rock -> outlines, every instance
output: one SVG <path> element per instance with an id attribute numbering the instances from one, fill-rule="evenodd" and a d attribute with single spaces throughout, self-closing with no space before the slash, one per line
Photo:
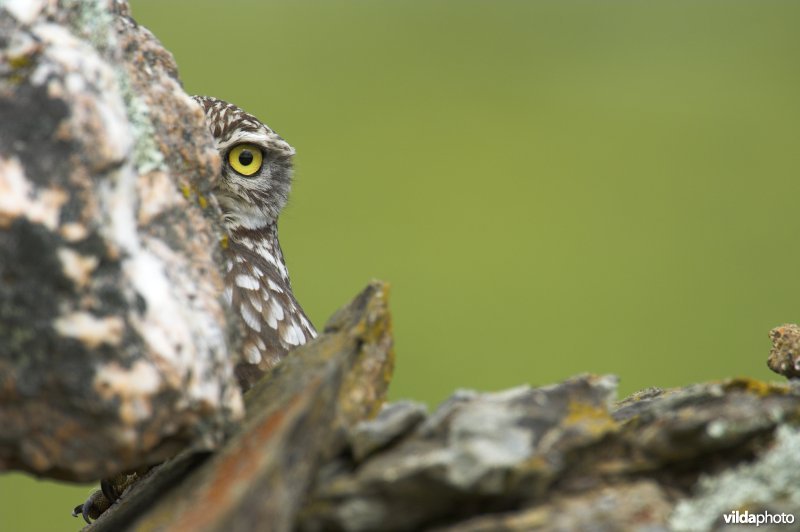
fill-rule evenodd
<path id="1" fill-rule="evenodd" d="M 376 412 L 385 399 L 385 385 L 392 373 L 393 357 L 387 285 L 374 281 L 349 305 L 337 313 L 318 338 L 296 350 L 246 394 L 247 416 L 239 430 L 225 446 L 193 472 L 184 464 L 197 458 L 186 453 L 151 472 L 87 530 L 114 531 L 126 528 L 207 531 L 247 531 L 263 529 L 267 522 L 270 530 L 292 530 L 296 515 L 316 474 L 319 463 L 325 456 L 341 454 L 343 443 L 339 433 L 352 427 L 339 424 L 363 421 L 352 417 L 353 412 Z M 354 375 L 363 375 L 369 367 L 377 377 L 357 384 Z M 187 474 L 171 492 L 176 471 Z M 363 404 L 356 403 L 354 398 L 362 398 Z"/>
<path id="2" fill-rule="evenodd" d="M 760 513 L 766 511 L 777 516 L 783 514 L 777 526 L 763 529 L 787 530 L 786 524 L 797 526 L 796 520 L 800 506 L 800 497 L 797 492 L 800 481 L 800 431 L 796 427 L 782 426 L 777 429 L 771 445 L 753 462 L 740 465 L 713 475 L 702 475 L 692 496 L 679 502 L 670 519 L 671 529 L 678 531 L 715 530 L 723 528 L 724 520 L 723 515 L 738 510 L 743 511 L 749 509 L 750 513 Z M 732 530 L 741 528 L 733 525 Z"/>
<path id="3" fill-rule="evenodd" d="M 800 411 L 800 388 L 745 379 L 733 379 L 714 383 L 700 384 L 663 392 L 659 396 L 639 401 L 644 403 L 635 415 L 631 415 L 630 404 L 627 400 L 613 413 L 616 420 L 625 422 L 618 436 L 630 452 L 635 454 L 638 467 L 652 469 L 667 467 L 675 463 L 686 463 L 691 460 L 701 460 L 708 456 L 720 457 L 727 452 L 744 455 L 752 451 L 761 436 L 770 435 L 779 424 L 793 419 Z"/>
<path id="4" fill-rule="evenodd" d="M 773 371 L 790 379 L 800 377 L 800 327 L 795 324 L 786 324 L 770 330 L 770 337 L 772 345 L 768 360 L 768 367 Z"/>
<path id="5" fill-rule="evenodd" d="M 453 525 L 432 529 L 438 532 L 524 532 L 539 530 L 570 532 L 575 531 L 587 531 L 668 532 L 666 524 L 672 508 L 667 495 L 655 481 L 642 480 L 616 486 L 606 486 L 573 495 L 561 495 L 545 505 L 531 507 L 515 512 L 485 515 L 459 522 Z"/>
<path id="6" fill-rule="evenodd" d="M 363 421 L 355 425 L 349 432 L 348 441 L 356 462 L 361 462 L 375 451 L 387 446 L 408 432 L 426 418 L 427 409 L 423 404 L 411 401 L 403 401 L 395 403 L 387 404 L 374 419 Z"/>
<path id="7" fill-rule="evenodd" d="M 111 0 L 74 1 L 6 0 L 0 8 L 0 427 L 0 470 L 16 469 L 63 480 L 88 481 L 166 459 L 184 448 L 212 449 L 222 441 L 227 426 L 243 416 L 242 398 L 232 374 L 230 352 L 237 347 L 238 329 L 220 300 L 221 288 L 218 211 L 206 198 L 215 181 L 219 160 L 199 109 L 182 90 L 173 58 L 148 31 L 130 19 L 126 2 Z"/>
<path id="8" fill-rule="evenodd" d="M 557 385 L 537 389 L 522 387 L 496 393 L 458 393 L 397 444 L 375 454 L 355 469 L 344 461 L 321 475 L 299 522 L 300 530 L 417 530 L 459 516 L 513 508 L 520 499 L 541 496 L 569 464 L 568 456 L 602 439 L 617 426 L 609 413 L 616 387 L 616 378 L 584 376 Z"/>
<path id="9" fill-rule="evenodd" d="M 356 463 L 354 449 L 321 468 L 311 496 L 299 516 L 299 530 L 415 530 L 433 528 L 445 530 L 668 530 L 677 523 L 691 523 L 686 507 L 698 485 L 755 456 L 776 468 L 777 459 L 769 458 L 770 446 L 785 450 L 789 444 L 774 436 L 776 429 L 793 431 L 800 416 L 800 387 L 737 379 L 667 390 L 649 389 L 614 405 L 615 378 L 584 376 L 539 389 L 523 387 L 496 393 L 458 392 L 423 421 L 398 434 L 395 426 L 375 421 L 365 423 L 375 429 L 383 425 L 391 442 Z M 766 504 L 779 511 L 800 513 L 800 499 L 783 496 L 796 474 L 787 472 L 780 475 L 742 466 L 736 477 L 743 486 L 748 475 L 760 478 L 761 488 L 746 496 L 730 497 L 731 505 L 725 511 L 722 497 L 706 514 L 718 517 L 746 502 Z M 794 471 L 794 460 L 779 450 L 777 455 Z M 700 518 L 691 530 L 710 530 Z"/>

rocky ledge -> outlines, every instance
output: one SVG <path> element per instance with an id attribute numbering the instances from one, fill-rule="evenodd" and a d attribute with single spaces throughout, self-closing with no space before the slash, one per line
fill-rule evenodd
<path id="1" fill-rule="evenodd" d="M 423 405 L 408 401 L 382 404 L 393 362 L 387 286 L 376 281 L 331 320 L 320 338 L 300 348 L 247 395 L 247 421 L 221 451 L 205 457 L 186 453 L 149 472 L 88 529 L 99 531 L 153 529 L 249 531 L 267 525 L 270 530 L 414 531 L 583 530 L 696 531 L 725 529 L 725 516 L 767 515 L 788 520 L 800 514 L 800 452 L 800 385 L 783 384 L 736 378 L 673 389 L 650 388 L 617 402 L 615 376 L 581 375 L 558 384 L 539 387 L 523 386 L 493 393 L 459 390 L 430 413 Z"/>

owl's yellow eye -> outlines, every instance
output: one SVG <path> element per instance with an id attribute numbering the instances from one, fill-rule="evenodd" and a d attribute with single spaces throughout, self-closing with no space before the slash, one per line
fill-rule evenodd
<path id="1" fill-rule="evenodd" d="M 235 171 L 245 176 L 251 176 L 260 170 L 263 160 L 262 152 L 260 148 L 253 144 L 239 144 L 230 150 L 228 156 L 228 161 Z"/>

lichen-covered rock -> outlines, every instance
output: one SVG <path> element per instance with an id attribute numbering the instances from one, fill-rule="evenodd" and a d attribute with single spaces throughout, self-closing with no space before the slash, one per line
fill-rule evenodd
<path id="1" fill-rule="evenodd" d="M 42 476 L 85 481 L 162 460 L 187 446 L 210 448 L 219 443 L 225 427 L 243 414 L 241 397 L 232 375 L 229 351 L 235 347 L 238 331 L 221 301 L 217 211 L 206 197 L 216 178 L 219 162 L 200 110 L 180 87 L 173 58 L 148 31 L 130 19 L 126 3 L 118 0 L 6 0 L 0 3 L 0 427 L 0 469 L 22 469 Z"/>
<path id="2" fill-rule="evenodd" d="M 771 330 L 769 335 L 772 343 L 772 347 L 768 359 L 768 366 L 772 371 L 791 379 L 795 379 L 800 378 L 800 327 L 795 324 L 785 324 Z"/>
<path id="3" fill-rule="evenodd" d="M 557 385 L 540 388 L 522 387 L 496 393 L 458 392 L 396 444 L 374 455 L 354 469 L 346 458 L 327 466 L 318 479 L 311 501 L 300 517 L 299 527 L 303 530 L 417 530 L 449 518 L 512 508 L 521 500 L 539 497 L 570 465 L 570 455 L 601 440 L 618 426 L 609 414 L 616 390 L 616 378 L 584 376 Z"/>
<path id="4" fill-rule="evenodd" d="M 99 532 L 132 526 L 137 529 L 250 530 L 268 522 L 274 530 L 405 531 L 566 531 L 579 530 L 652 532 L 725 530 L 724 516 L 736 511 L 800 516 L 800 497 L 796 496 L 800 416 L 800 385 L 733 379 L 673 389 L 650 388 L 614 403 L 616 377 L 579 376 L 556 385 L 534 388 L 526 386 L 493 393 L 459 390 L 429 415 L 419 403 L 403 402 L 385 405 L 374 418 L 355 420 L 341 413 L 342 397 L 375 397 L 391 367 L 391 346 L 383 285 L 373 284 L 328 326 L 321 338 L 299 349 L 247 395 L 248 418 L 238 435 L 191 474 L 182 459 L 170 461 L 136 485 L 90 528 Z M 347 388 L 369 358 L 385 372 L 372 371 L 373 382 L 360 382 L 366 393 Z M 378 404 L 350 404 L 351 411 L 372 412 Z"/>
<path id="5" fill-rule="evenodd" d="M 779 424 L 800 420 L 800 389 L 789 385 L 773 384 L 747 379 L 733 379 L 725 381 L 693 385 L 685 388 L 663 391 L 656 396 L 636 399 L 634 411 L 630 401 L 625 400 L 613 414 L 616 420 L 625 422 L 618 436 L 631 456 L 636 458 L 636 465 L 642 469 L 664 468 L 677 463 L 687 464 L 707 456 L 722 456 L 727 452 L 743 456 L 752 451 L 760 436 L 769 436 Z"/>
<path id="6" fill-rule="evenodd" d="M 768 512 L 775 515 L 788 515 L 790 520 L 775 523 L 774 530 L 797 529 L 800 523 L 795 521 L 800 517 L 800 491 L 800 429 L 782 425 L 777 429 L 774 441 L 755 461 L 737 466 L 713 475 L 702 475 L 691 497 L 680 501 L 672 513 L 670 523 L 672 530 L 691 532 L 702 530 L 718 530 L 724 528 L 724 514 L 739 510 L 748 510 L 752 513 Z"/>
<path id="7" fill-rule="evenodd" d="M 297 512 L 304 501 L 320 461 L 342 452 L 340 430 L 350 429 L 340 425 L 344 420 L 363 421 L 350 417 L 354 412 L 376 412 L 386 397 L 382 382 L 391 376 L 393 363 L 391 323 L 388 305 L 388 286 L 374 281 L 349 305 L 336 314 L 318 338 L 296 350 L 246 394 L 247 415 L 240 429 L 223 448 L 190 474 L 170 493 L 167 488 L 189 461 L 196 459 L 186 453 L 153 470 L 93 524 L 88 529 L 100 532 L 126 529 L 245 532 L 260 530 L 293 531 Z M 375 368 L 373 381 L 357 383 L 353 375 L 363 375 L 365 367 Z M 342 397 L 353 399 L 349 404 Z"/>
<path id="8" fill-rule="evenodd" d="M 688 530 L 706 530 L 725 512 L 749 503 L 800 515 L 800 501 L 787 486 L 794 485 L 796 473 L 774 471 L 780 461 L 796 471 L 795 460 L 785 456 L 795 439 L 774 438 L 776 428 L 794 434 L 800 418 L 800 387 L 737 379 L 667 390 L 649 389 L 614 405 L 615 378 L 585 376 L 543 388 L 523 387 L 496 393 L 458 392 L 424 420 L 408 424 L 405 431 L 379 417 L 352 431 L 350 451 L 324 466 L 297 524 L 300 530 L 415 530 L 433 528 L 474 531 L 667 530 L 678 524 Z M 690 517 L 694 505 L 713 498 L 711 486 L 727 486 L 730 502 L 715 497 L 713 508 L 705 511 L 692 527 Z M 370 426 L 370 439 L 378 438 L 382 429 L 388 441 L 364 456 L 357 449 L 357 434 Z M 757 466 L 733 466 L 757 456 Z M 720 476 L 733 469 L 735 481 Z M 720 478 L 711 485 L 708 480 L 702 478 Z"/>
<path id="9" fill-rule="evenodd" d="M 393 443 L 399 438 L 407 434 L 427 417 L 427 409 L 423 404 L 411 401 L 402 401 L 394 403 L 386 404 L 375 418 L 363 421 L 352 426 L 348 432 L 348 440 L 355 462 L 361 462 L 372 453 Z"/>
<path id="10" fill-rule="evenodd" d="M 541 531 L 566 532 L 584 531 L 601 532 L 666 532 L 670 529 L 666 525 L 672 507 L 664 490 L 653 480 L 639 480 L 624 484 L 605 486 L 576 494 L 557 495 L 548 504 L 526 508 L 513 512 L 488 514 L 433 529 L 437 532 L 518 532 Z"/>

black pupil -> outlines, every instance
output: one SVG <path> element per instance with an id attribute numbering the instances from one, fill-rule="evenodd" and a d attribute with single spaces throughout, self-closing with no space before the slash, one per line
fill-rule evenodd
<path id="1" fill-rule="evenodd" d="M 254 161 L 254 157 L 251 151 L 247 150 L 243 150 L 238 157 L 238 162 L 244 166 L 250 165 Z"/>

